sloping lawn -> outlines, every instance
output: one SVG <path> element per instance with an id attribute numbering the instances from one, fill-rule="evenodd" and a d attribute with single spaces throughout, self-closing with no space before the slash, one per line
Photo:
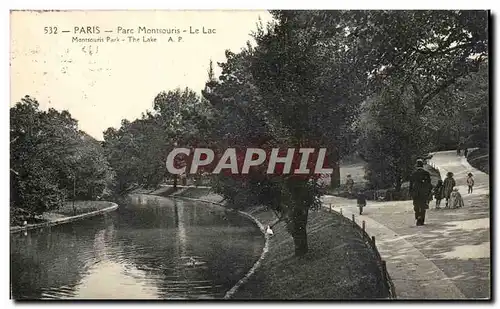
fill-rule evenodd
<path id="1" fill-rule="evenodd" d="M 303 257 L 294 257 L 294 242 L 282 222 L 273 227 L 275 234 L 270 240 L 270 249 L 261 266 L 245 285 L 234 295 L 234 299 L 270 300 L 311 299 L 323 300 L 334 299 L 367 299 L 386 298 L 389 294 L 388 290 L 383 281 L 380 267 L 377 263 L 377 258 L 369 245 L 364 242 L 358 230 L 351 224 L 347 224 L 338 214 L 321 211 L 313 211 L 309 213 L 308 231 L 309 253 Z M 263 217 L 264 213 L 252 213 L 264 223 L 268 223 Z"/>
<path id="2" fill-rule="evenodd" d="M 475 150 L 468 154 L 467 160 L 471 166 L 485 173 L 489 174 L 489 150 L 484 148 L 480 148 L 480 149 Z"/>

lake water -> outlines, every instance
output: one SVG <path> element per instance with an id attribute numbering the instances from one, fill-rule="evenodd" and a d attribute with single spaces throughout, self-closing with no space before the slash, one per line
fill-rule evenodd
<path id="1" fill-rule="evenodd" d="M 68 298 L 87 299 L 206 299 L 221 298 L 251 267 L 259 257 L 264 243 L 264 237 L 252 222 L 236 213 L 227 212 L 222 208 L 205 203 L 143 195 L 132 195 L 115 212 L 85 220 L 58 226 L 11 235 L 11 283 L 12 297 L 16 299 L 64 299 Z"/>

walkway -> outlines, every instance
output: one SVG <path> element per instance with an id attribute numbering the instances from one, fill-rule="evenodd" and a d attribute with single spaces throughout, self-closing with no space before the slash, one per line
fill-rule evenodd
<path id="1" fill-rule="evenodd" d="M 425 226 L 416 227 L 414 220 L 412 201 L 392 202 L 368 202 L 363 215 L 359 216 L 355 201 L 326 195 L 323 200 L 327 208 L 331 202 L 337 211 L 341 208 L 344 215 L 350 218 L 356 213 L 356 222 L 365 221 L 367 232 L 376 237 L 377 246 L 382 256 L 387 262 L 387 267 L 395 286 L 398 299 L 443 299 L 490 298 L 490 279 L 489 176 L 471 167 L 463 157 L 458 157 L 454 151 L 436 153 L 431 161 L 444 174 L 449 171 L 454 173 L 457 184 L 465 202 L 465 207 L 457 210 L 429 210 Z M 475 177 L 476 188 L 473 194 L 467 194 L 465 183 L 465 175 L 471 171 Z"/>

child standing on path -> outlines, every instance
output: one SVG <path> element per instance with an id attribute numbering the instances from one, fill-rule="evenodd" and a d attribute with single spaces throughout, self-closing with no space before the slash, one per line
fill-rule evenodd
<path id="1" fill-rule="evenodd" d="M 456 185 L 456 183 L 454 179 L 453 178 L 453 173 L 448 171 L 447 176 L 443 183 L 444 187 L 444 197 L 446 200 L 446 204 L 445 208 L 447 208 L 449 207 L 448 203 L 449 204 L 450 195 Z"/>
<path id="2" fill-rule="evenodd" d="M 440 203 L 444 195 L 444 188 L 443 181 L 441 180 L 439 180 L 436 186 L 433 191 L 434 198 L 436 199 L 436 204 L 435 208 L 437 209 L 441 209 L 440 207 Z"/>
<path id="3" fill-rule="evenodd" d="M 468 173 L 468 176 L 466 181 L 467 181 L 468 188 L 468 192 L 470 195 L 473 191 L 474 182 L 473 175 L 470 173 Z"/>

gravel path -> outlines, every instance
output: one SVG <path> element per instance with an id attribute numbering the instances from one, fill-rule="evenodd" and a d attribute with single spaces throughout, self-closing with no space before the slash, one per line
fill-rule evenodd
<path id="1" fill-rule="evenodd" d="M 491 279 L 490 238 L 489 176 L 471 167 L 463 157 L 458 157 L 455 151 L 437 152 L 432 159 L 432 163 L 439 169 L 442 175 L 449 171 L 454 173 L 458 188 L 464 198 L 465 208 L 453 210 L 429 210 L 425 226 L 415 227 L 412 201 L 394 202 L 368 202 L 363 215 L 358 217 L 357 221 L 365 220 L 369 234 L 376 236 L 378 248 L 383 258 L 387 260 L 387 267 L 395 286 L 398 298 L 419 299 L 486 299 L 491 297 L 490 286 Z M 358 212 L 355 201 L 331 196 L 324 196 L 325 207 L 332 203 L 337 211 L 341 208 L 344 215 L 349 217 Z M 465 175 L 471 171 L 475 177 L 476 186 L 473 194 L 467 194 Z"/>

